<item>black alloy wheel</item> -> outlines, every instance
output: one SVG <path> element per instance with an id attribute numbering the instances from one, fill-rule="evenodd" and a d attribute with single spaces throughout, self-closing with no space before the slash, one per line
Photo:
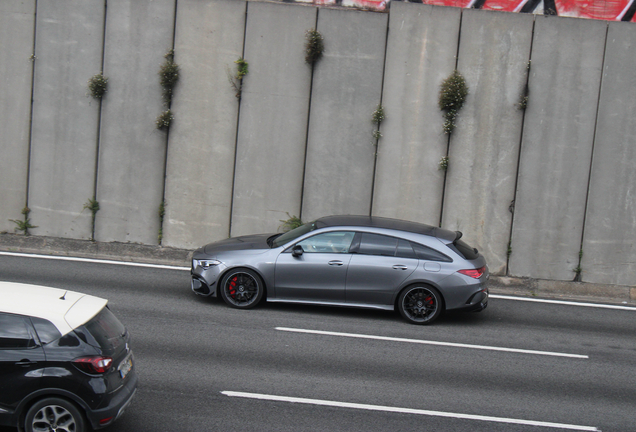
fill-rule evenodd
<path id="1" fill-rule="evenodd" d="M 443 308 L 442 303 L 442 297 L 434 287 L 424 286 L 414 286 L 404 289 L 400 295 L 398 301 L 398 309 L 403 318 L 413 324 L 429 324 L 435 320 L 441 313 Z"/>
<path id="2" fill-rule="evenodd" d="M 262 298 L 264 293 L 264 286 L 262 280 L 254 271 L 247 269 L 232 270 L 224 277 L 221 286 L 221 295 L 224 301 L 230 306 L 235 308 L 246 309 L 252 308 L 258 304 Z"/>
<path id="3" fill-rule="evenodd" d="M 64 399 L 55 397 L 43 399 L 37 402 L 27 411 L 24 430 L 27 432 L 48 432 L 52 431 L 59 432 L 85 432 L 86 429 L 83 415 L 74 404 Z"/>

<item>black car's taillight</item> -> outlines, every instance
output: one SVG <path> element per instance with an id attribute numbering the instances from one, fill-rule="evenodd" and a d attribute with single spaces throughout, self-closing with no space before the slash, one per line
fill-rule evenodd
<path id="1" fill-rule="evenodd" d="M 113 360 L 109 357 L 99 356 L 91 356 L 89 357 L 84 357 L 78 358 L 73 361 L 74 366 L 80 370 L 89 374 L 101 374 L 105 373 L 109 370 Z"/>

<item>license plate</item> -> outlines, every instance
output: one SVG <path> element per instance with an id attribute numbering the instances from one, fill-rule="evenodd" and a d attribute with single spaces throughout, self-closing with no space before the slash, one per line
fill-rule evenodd
<path id="1" fill-rule="evenodd" d="M 120 364 L 118 368 L 121 378 L 124 379 L 132 368 L 133 364 L 133 361 L 132 352 L 128 354 L 128 355 Z"/>

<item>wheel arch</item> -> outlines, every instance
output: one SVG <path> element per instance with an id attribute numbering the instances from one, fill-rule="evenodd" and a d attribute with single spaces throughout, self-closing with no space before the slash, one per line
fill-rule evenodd
<path id="1" fill-rule="evenodd" d="M 53 397 L 63 399 L 76 406 L 83 416 L 86 421 L 87 419 L 87 412 L 90 408 L 86 402 L 74 393 L 62 389 L 54 388 L 48 388 L 46 389 L 40 389 L 23 398 L 18 405 L 14 413 L 19 432 L 23 432 L 24 430 L 23 425 L 26 418 L 26 414 L 33 405 L 42 400 Z"/>

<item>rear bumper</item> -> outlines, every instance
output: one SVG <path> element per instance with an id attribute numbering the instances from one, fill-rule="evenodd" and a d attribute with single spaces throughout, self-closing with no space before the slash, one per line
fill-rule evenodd
<path id="1" fill-rule="evenodd" d="M 124 386 L 118 390 L 116 395 L 111 400 L 108 406 L 104 408 L 95 410 L 87 410 L 86 415 L 93 429 L 98 429 L 109 425 L 116 421 L 121 416 L 132 401 L 137 391 L 138 379 L 136 373 L 133 369 L 129 374 L 129 378 Z"/>

